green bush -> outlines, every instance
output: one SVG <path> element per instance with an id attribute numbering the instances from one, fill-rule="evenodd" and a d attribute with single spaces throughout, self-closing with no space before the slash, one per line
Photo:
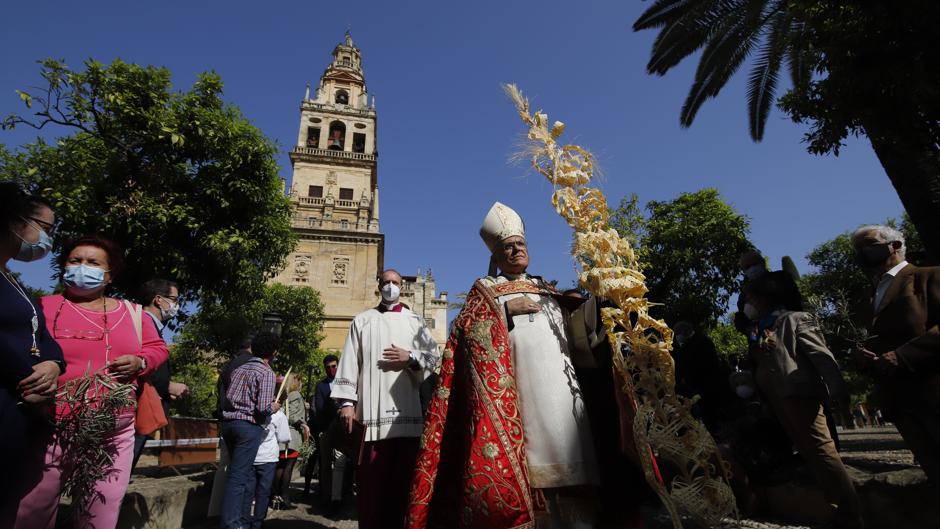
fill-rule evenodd
<path id="1" fill-rule="evenodd" d="M 215 368 L 202 364 L 191 364 L 173 368 L 172 380 L 186 384 L 189 388 L 190 395 L 182 399 L 171 401 L 170 405 L 172 414 L 181 416 L 203 418 L 213 418 L 217 400 L 216 389 L 218 374 Z"/>

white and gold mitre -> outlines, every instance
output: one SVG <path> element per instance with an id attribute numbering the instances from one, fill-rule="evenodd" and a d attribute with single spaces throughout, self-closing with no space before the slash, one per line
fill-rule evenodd
<path id="1" fill-rule="evenodd" d="M 500 243 L 508 237 L 517 236 L 525 237 L 525 232 L 524 223 L 521 217 L 511 208 L 499 202 L 495 202 L 487 214 L 480 229 L 480 235 L 483 240 L 492 253 L 500 247 Z"/>

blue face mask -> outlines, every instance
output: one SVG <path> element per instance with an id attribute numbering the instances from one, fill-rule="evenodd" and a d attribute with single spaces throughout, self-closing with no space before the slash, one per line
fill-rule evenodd
<path id="1" fill-rule="evenodd" d="M 19 252 L 12 258 L 19 261 L 28 262 L 36 261 L 43 258 L 49 253 L 53 246 L 53 242 L 50 236 L 43 230 L 37 227 L 30 225 L 39 232 L 39 240 L 35 243 L 28 242 L 17 234 L 16 234 L 21 240 L 21 244 Z"/>
<path id="2" fill-rule="evenodd" d="M 105 285 L 104 279 L 105 271 L 104 269 L 82 264 L 80 265 L 72 265 L 66 266 L 64 277 L 64 281 L 67 287 L 79 291 L 83 291 L 87 292 L 99 289 Z"/>

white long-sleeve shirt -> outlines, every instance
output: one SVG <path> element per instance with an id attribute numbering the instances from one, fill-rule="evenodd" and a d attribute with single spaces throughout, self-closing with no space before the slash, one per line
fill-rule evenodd
<path id="1" fill-rule="evenodd" d="M 278 462 L 278 456 L 281 444 L 290 442 L 291 438 L 290 429 L 287 418 L 283 411 L 279 410 L 271 416 L 271 418 L 266 427 L 266 435 L 259 448 L 254 463 L 256 465 L 274 462 Z"/>
<path id="2" fill-rule="evenodd" d="M 403 306 L 399 311 L 370 309 L 354 317 L 340 360 L 331 395 L 334 400 L 357 402 L 357 417 L 366 427 L 365 442 L 400 437 L 420 437 L 423 429 L 423 415 L 420 402 L 419 386 L 440 364 L 440 351 L 423 319 Z M 407 367 L 400 371 L 384 369 L 383 350 L 393 344 L 410 351 L 418 369 Z"/>

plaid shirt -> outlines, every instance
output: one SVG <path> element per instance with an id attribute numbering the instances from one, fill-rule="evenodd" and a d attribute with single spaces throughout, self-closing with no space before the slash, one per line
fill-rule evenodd
<path id="1" fill-rule="evenodd" d="M 231 420 L 236 419 L 263 424 L 267 422 L 267 417 L 272 414 L 272 406 L 275 396 L 275 376 L 273 370 L 259 358 L 253 358 L 235 370 L 231 375 L 231 382 L 226 393 L 227 399 L 235 410 L 223 411 L 223 419 Z"/>

